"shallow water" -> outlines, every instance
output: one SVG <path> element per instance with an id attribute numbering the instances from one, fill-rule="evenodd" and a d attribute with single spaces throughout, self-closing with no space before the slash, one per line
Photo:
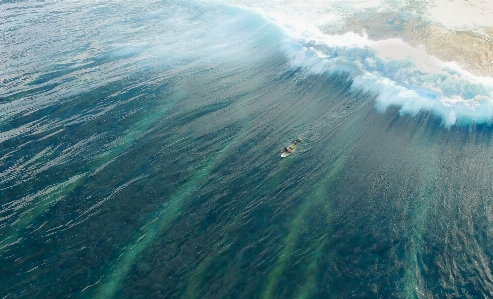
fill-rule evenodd
<path id="1" fill-rule="evenodd" d="M 411 116 L 392 104 L 384 113 L 375 109 L 379 93 L 354 86 L 352 74 L 344 71 L 314 71 L 313 65 L 295 63 L 285 49 L 297 46 L 275 23 L 255 13 L 231 6 L 178 1 L 169 3 L 151 2 L 141 5 L 115 2 L 73 3 L 1 3 L 9 42 L 0 53 L 10 66 L 1 72 L 0 175 L 0 272 L 1 298 L 374 298 L 491 297 L 491 269 L 492 177 L 491 128 L 488 124 L 446 126 L 438 113 L 422 111 Z M 293 155 L 281 160 L 279 151 L 299 136 L 304 139 Z"/>

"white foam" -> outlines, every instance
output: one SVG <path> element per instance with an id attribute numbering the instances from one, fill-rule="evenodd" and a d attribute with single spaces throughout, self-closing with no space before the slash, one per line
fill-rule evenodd
<path id="1" fill-rule="evenodd" d="M 296 27 L 302 27 L 307 25 L 320 27 L 325 25 L 339 26 L 344 22 L 344 18 L 366 9 L 387 7 L 385 0 L 332 0 L 320 1 L 298 0 L 274 0 L 270 1 L 258 0 L 210 0 L 214 2 L 217 1 L 234 5 L 239 5 L 260 11 L 277 22 L 282 23 L 286 20 Z"/>
<path id="2" fill-rule="evenodd" d="M 466 1 L 462 0 L 436 0 L 430 5 L 429 12 L 432 19 L 439 22 L 449 28 L 455 29 L 460 28 L 470 28 L 478 26 L 483 27 L 493 27 L 493 1 L 489 0 L 470 0 Z"/>
<path id="3" fill-rule="evenodd" d="M 390 106 L 400 106 L 401 113 L 414 115 L 421 111 L 428 110 L 442 117 L 444 126 L 451 126 L 458 122 L 462 124 L 475 123 L 491 123 L 493 106 L 493 78 L 476 76 L 463 69 L 454 62 L 444 62 L 429 54 L 423 48 L 414 48 L 399 39 L 390 39 L 377 41 L 369 40 L 367 37 L 350 32 L 342 35 L 329 36 L 322 33 L 316 28 L 309 31 L 305 28 L 304 32 L 294 32 L 298 46 L 294 43 L 288 43 L 285 49 L 294 67 L 303 67 L 310 72 L 320 74 L 324 72 L 337 72 L 342 71 L 350 73 L 354 79 L 353 87 L 373 92 L 378 94 L 376 106 L 378 110 L 383 111 Z"/>

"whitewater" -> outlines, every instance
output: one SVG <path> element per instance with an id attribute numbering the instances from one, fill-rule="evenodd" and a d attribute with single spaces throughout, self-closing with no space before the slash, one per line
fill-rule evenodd
<path id="1" fill-rule="evenodd" d="M 452 298 L 493 296 L 493 198 L 493 154 L 491 150 L 493 111 L 493 5 L 487 1 L 406 1 L 363 0 L 298 1 L 183 0 L 91 1 L 2 1 L 0 7 L 0 298 Z M 300 137 L 303 141 L 292 155 L 280 160 L 280 150 Z"/>

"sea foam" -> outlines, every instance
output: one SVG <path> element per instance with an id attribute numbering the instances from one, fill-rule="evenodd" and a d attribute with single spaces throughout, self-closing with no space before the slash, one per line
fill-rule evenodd
<path id="1" fill-rule="evenodd" d="M 441 117 L 445 126 L 458 125 L 468 125 L 472 123 L 486 123 L 490 124 L 493 118 L 493 78 L 475 75 L 467 71 L 454 62 L 444 62 L 429 54 L 423 49 L 412 47 L 400 39 L 390 39 L 375 41 L 368 39 L 367 35 L 350 32 L 340 35 L 326 35 L 314 27 L 309 30 L 305 27 L 303 31 L 294 32 L 287 28 L 286 32 L 292 36 L 293 41 L 287 42 L 284 49 L 294 67 L 304 67 L 308 72 L 319 73 L 347 72 L 354 78 L 353 87 L 367 91 L 377 93 L 376 108 L 380 111 L 384 111 L 390 106 L 399 106 L 401 113 L 414 115 L 422 111 L 430 111 Z"/>

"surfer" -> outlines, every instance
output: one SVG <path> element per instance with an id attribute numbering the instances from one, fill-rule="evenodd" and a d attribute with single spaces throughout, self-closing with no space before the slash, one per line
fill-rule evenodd
<path id="1" fill-rule="evenodd" d="M 285 153 L 292 153 L 293 151 L 300 142 L 301 144 L 302 139 L 300 138 L 298 138 L 293 144 L 288 147 L 284 148 L 283 151 Z"/>

